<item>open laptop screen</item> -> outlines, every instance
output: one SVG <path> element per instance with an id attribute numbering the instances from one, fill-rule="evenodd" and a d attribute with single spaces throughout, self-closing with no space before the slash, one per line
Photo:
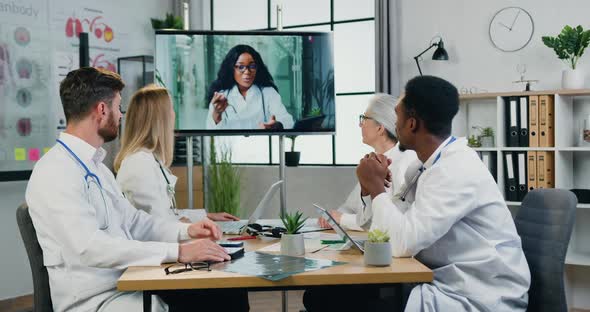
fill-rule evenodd
<path id="1" fill-rule="evenodd" d="M 323 208 L 316 204 L 312 205 L 317 208 L 323 218 L 327 220 L 334 230 L 341 238 L 343 240 L 346 242 L 350 241 L 350 243 L 362 252 L 364 253 L 364 248 L 356 241 L 344 230 L 328 212 L 327 210 Z"/>

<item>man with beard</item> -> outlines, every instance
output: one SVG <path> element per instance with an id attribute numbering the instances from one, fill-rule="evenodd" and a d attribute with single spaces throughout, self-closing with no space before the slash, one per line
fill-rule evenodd
<path id="1" fill-rule="evenodd" d="M 101 145 L 117 138 L 121 116 L 120 107 L 121 99 L 120 92 L 125 86 L 119 75 L 105 70 L 90 68 L 82 68 L 69 73 L 60 86 L 60 95 L 67 121 L 67 128 L 59 137 L 55 146 L 36 164 L 27 187 L 26 199 L 48 271 L 53 310 L 58 311 L 140 311 L 143 303 L 141 292 L 117 292 L 116 287 L 117 280 L 128 266 L 156 266 L 166 262 L 190 263 L 204 261 L 222 261 L 230 259 L 229 255 L 213 241 L 221 238 L 221 231 L 212 221 L 206 220 L 191 224 L 153 217 L 141 210 L 135 209 L 124 197 L 113 175 L 102 162 L 106 153 Z M 199 293 L 187 292 L 168 292 L 159 294 L 153 307 L 154 312 L 164 310 L 167 303 L 171 311 L 212 310 L 222 301 L 224 308 L 241 311 L 248 310 L 247 292 L 207 290 Z M 188 242 L 178 242 L 193 238 Z"/>

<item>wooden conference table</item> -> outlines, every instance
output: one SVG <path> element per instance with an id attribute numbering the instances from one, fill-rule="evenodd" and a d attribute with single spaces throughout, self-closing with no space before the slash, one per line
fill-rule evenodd
<path id="1" fill-rule="evenodd" d="M 144 305 L 144 311 L 151 311 L 151 294 L 161 290 L 212 289 L 239 288 L 252 291 L 289 290 L 303 289 L 318 286 L 341 285 L 353 285 L 390 286 L 395 284 L 429 282 L 433 281 L 433 272 L 417 260 L 413 258 L 393 258 L 390 267 L 368 267 L 364 265 L 362 254 L 357 250 L 336 251 L 325 249 L 314 253 L 305 253 L 307 258 L 324 259 L 347 262 L 347 264 L 336 266 L 314 271 L 297 274 L 275 282 L 258 277 L 218 271 L 193 271 L 176 274 L 166 275 L 163 268 L 167 265 L 152 267 L 129 267 L 120 278 L 117 285 L 118 291 L 143 291 Z M 254 251 L 278 242 L 280 240 L 265 241 L 258 239 L 254 240 L 244 240 L 245 251 Z"/>

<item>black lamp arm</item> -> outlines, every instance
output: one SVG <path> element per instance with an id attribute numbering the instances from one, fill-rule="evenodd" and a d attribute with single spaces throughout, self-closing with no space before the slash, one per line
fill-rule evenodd
<path id="1" fill-rule="evenodd" d="M 421 68 L 419 64 L 419 57 L 423 55 L 425 53 L 431 49 L 436 46 L 438 46 L 438 43 L 432 43 L 431 45 L 419 54 L 418 55 L 414 57 L 416 63 L 419 70 L 420 75 L 422 76 L 422 73 Z"/>

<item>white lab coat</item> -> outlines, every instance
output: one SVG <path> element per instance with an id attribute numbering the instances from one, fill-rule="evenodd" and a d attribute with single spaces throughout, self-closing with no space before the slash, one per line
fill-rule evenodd
<path id="1" fill-rule="evenodd" d="M 101 181 L 104 197 L 102 201 L 99 187 L 94 182 L 89 189 L 85 180 L 86 172 L 62 145 L 57 144 L 36 164 L 26 189 L 26 199 L 48 271 L 53 307 L 55 311 L 96 311 L 103 303 L 111 301 L 116 297 L 129 298 L 116 290 L 117 280 L 128 266 L 156 266 L 166 262 L 175 262 L 178 257 L 179 240 L 189 239 L 187 230 L 189 225 L 153 217 L 141 210 L 135 209 L 124 197 L 111 172 L 102 162 L 106 154 L 103 148 L 97 149 L 77 137 L 62 132 L 60 138 Z M 136 306 L 141 303 L 141 296 L 135 296 L 140 299 L 134 301 Z M 104 230 L 99 229 L 108 223 L 108 228 Z"/>
<path id="2" fill-rule="evenodd" d="M 171 199 L 167 189 L 167 183 L 160 168 L 160 162 L 156 160 L 152 152 L 146 149 L 142 149 L 125 157 L 121 163 L 116 179 L 126 197 L 133 206 L 155 216 L 178 220 L 181 216 L 175 214 L 171 206 Z M 192 215 L 190 219 L 194 222 L 204 219 L 207 212 L 203 209 L 191 209 Z M 172 187 L 175 187 L 177 179 L 165 165 L 161 165 Z"/>
<path id="3" fill-rule="evenodd" d="M 215 124 L 212 115 L 214 109 L 214 105 L 210 103 L 206 125 L 207 129 L 259 129 L 259 124 L 269 122 L 272 115 L 275 115 L 276 120 L 282 123 L 284 129 L 289 129 L 293 128 L 294 124 L 293 118 L 286 109 L 278 92 L 273 87 L 266 87 L 260 88 L 256 85 L 252 85 L 248 91 L 245 98 L 240 94 L 237 84 L 229 90 L 220 90 L 226 97 L 230 106 L 228 106 L 222 116 L 221 123 Z"/>
<path id="4" fill-rule="evenodd" d="M 414 200 L 405 213 L 399 210 L 388 194 L 381 194 L 373 200 L 373 227 L 385 228 L 389 231 L 394 257 L 414 256 L 434 271 L 434 281 L 413 288 L 405 311 L 525 311 L 528 303 L 528 291 L 530 284 L 530 273 L 512 217 L 492 176 L 473 150 L 467 146 L 464 137 L 445 147 L 450 138 L 442 144 L 424 164 L 425 170 L 418 181 Z M 436 156 L 440 151 L 442 156 L 435 164 Z"/>
<path id="5" fill-rule="evenodd" d="M 370 228 L 372 216 L 373 216 L 372 210 L 371 197 L 367 196 L 361 197 L 361 188 L 358 182 L 343 204 L 337 210 L 342 213 L 340 224 L 346 229 L 361 231 Z M 385 189 L 387 193 L 397 192 L 404 183 L 404 176 L 409 164 L 417 160 L 416 154 L 413 150 L 400 151 L 398 143 L 394 147 L 384 153 L 386 157 L 392 160 L 389 169 L 392 174 L 392 180 L 391 187 Z"/>

